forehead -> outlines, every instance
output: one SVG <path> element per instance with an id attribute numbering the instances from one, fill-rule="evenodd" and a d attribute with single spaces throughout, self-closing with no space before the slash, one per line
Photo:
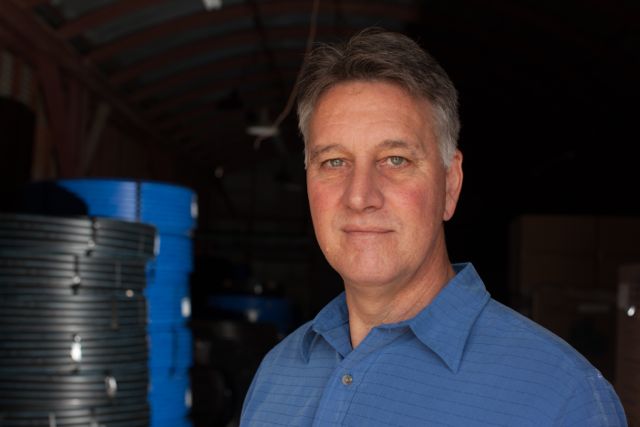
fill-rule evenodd
<path id="1" fill-rule="evenodd" d="M 430 103 L 425 99 L 412 96 L 403 88 L 396 84 L 380 81 L 350 81 L 337 84 L 322 94 L 318 101 L 310 122 L 309 142 L 313 144 L 333 142 L 325 140 L 339 138 L 378 137 L 382 139 L 398 139 L 421 140 L 432 135 L 432 117 Z"/>
<path id="2" fill-rule="evenodd" d="M 409 91 L 402 86 L 393 82 L 384 80 L 347 80 L 333 85 L 323 91 L 316 101 L 315 110 L 319 109 L 328 100 L 338 101 L 343 103 L 350 100 L 361 98 L 370 98 L 381 97 L 412 104 L 418 107 L 418 104 L 430 104 L 427 100 L 421 97 L 412 95 Z"/>

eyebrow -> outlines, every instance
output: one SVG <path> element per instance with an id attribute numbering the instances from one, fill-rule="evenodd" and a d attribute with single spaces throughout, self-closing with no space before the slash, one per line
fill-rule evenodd
<path id="1" fill-rule="evenodd" d="M 384 141 L 379 144 L 378 144 L 377 148 L 387 149 L 392 148 L 400 148 L 407 149 L 411 151 L 415 151 L 415 147 L 414 147 L 410 144 L 402 140 L 384 140 Z"/>
<path id="2" fill-rule="evenodd" d="M 378 143 L 377 149 L 403 149 L 408 151 L 411 156 L 420 157 L 420 155 L 423 151 L 421 146 L 416 146 L 403 140 L 385 140 L 379 144 Z"/>
<path id="3" fill-rule="evenodd" d="M 333 150 L 340 149 L 342 146 L 339 144 L 331 144 L 329 145 L 323 146 L 319 148 L 313 148 L 310 152 L 309 156 L 309 160 L 312 160 L 322 154 Z"/>
<path id="4" fill-rule="evenodd" d="M 418 150 L 413 145 L 406 142 L 402 140 L 384 140 L 375 147 L 378 149 L 389 149 L 400 148 L 408 150 L 413 154 L 416 154 Z M 339 151 L 343 149 L 343 146 L 340 144 L 330 144 L 319 148 L 315 148 L 310 151 L 309 160 L 313 160 L 320 155 L 334 150 Z"/>

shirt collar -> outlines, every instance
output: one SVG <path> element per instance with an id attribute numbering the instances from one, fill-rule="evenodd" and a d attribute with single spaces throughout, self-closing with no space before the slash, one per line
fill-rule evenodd
<path id="1" fill-rule="evenodd" d="M 345 293 L 342 292 L 321 310 L 307 327 L 303 335 L 301 350 L 303 358 L 305 362 L 309 360 L 309 352 L 314 339 L 318 335 L 323 336 L 335 350 L 339 352 L 344 358 L 349 353 L 351 347 L 348 324 L 348 310 Z"/>
<path id="2" fill-rule="evenodd" d="M 439 293 L 433 301 L 412 319 L 408 321 L 409 326 L 419 340 L 437 354 L 453 372 L 457 372 L 463 355 L 465 346 L 474 323 L 488 301 L 490 296 L 474 267 L 469 263 L 453 265 L 456 274 Z"/>
<path id="3" fill-rule="evenodd" d="M 466 342 L 476 319 L 490 298 L 489 294 L 474 267 L 469 263 L 453 265 L 456 274 L 439 293 L 432 302 L 413 318 L 396 324 L 383 325 L 384 328 L 404 327 L 408 326 L 422 343 L 436 353 L 453 372 L 457 372 L 462 358 Z M 348 324 L 348 312 L 345 295 L 342 293 L 321 310 L 304 332 L 301 348 L 301 355 L 305 361 L 309 360 L 310 347 L 317 335 L 321 335 L 344 357 L 351 349 Z"/>

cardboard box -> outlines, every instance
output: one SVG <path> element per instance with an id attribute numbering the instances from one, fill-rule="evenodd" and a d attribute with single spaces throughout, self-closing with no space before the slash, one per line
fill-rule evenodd
<path id="1" fill-rule="evenodd" d="M 519 293 L 526 295 L 530 294 L 536 289 L 542 287 L 569 288 L 584 288 L 591 289 L 597 286 L 596 262 L 594 254 L 559 253 L 528 253 L 522 259 L 518 267 L 517 280 Z"/>
<path id="2" fill-rule="evenodd" d="M 561 289 L 553 287 L 544 287 L 534 290 L 532 306 L 532 319 L 550 330 L 565 340 L 583 355 L 595 366 L 599 369 L 606 378 L 613 382 L 615 371 L 615 351 L 616 293 L 597 290 L 571 289 Z"/>
<path id="3" fill-rule="evenodd" d="M 597 245 L 598 249 L 604 252 L 622 253 L 635 254 L 640 255 L 640 218 L 636 217 L 612 216 L 598 217 L 598 228 Z"/>
<path id="4" fill-rule="evenodd" d="M 640 426 L 640 264 L 621 266 L 619 273 L 619 279 L 617 305 L 617 344 L 615 388 L 625 409 L 630 426 Z"/>
<path id="5" fill-rule="evenodd" d="M 510 291 L 513 296 L 523 296 L 528 300 L 538 287 L 578 288 L 616 290 L 618 269 L 621 265 L 640 261 L 640 218 L 605 216 L 532 215 L 520 217 L 512 223 L 510 233 L 510 263 L 509 270 Z"/>

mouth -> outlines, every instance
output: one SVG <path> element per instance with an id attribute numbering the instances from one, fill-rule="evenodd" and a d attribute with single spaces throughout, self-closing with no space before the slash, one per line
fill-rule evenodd
<path id="1" fill-rule="evenodd" d="M 387 234 L 393 232 L 393 230 L 387 228 L 373 227 L 348 227 L 343 227 L 342 231 L 347 234 L 356 235 L 370 235 Z"/>

